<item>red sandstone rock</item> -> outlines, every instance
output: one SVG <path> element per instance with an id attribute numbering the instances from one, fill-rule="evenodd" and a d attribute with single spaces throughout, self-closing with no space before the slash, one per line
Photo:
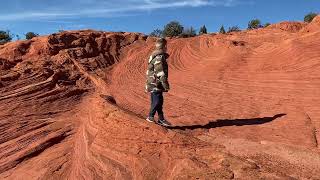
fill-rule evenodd
<path id="1" fill-rule="evenodd" d="M 320 77 L 320 45 L 320 26 L 317 17 L 313 22 L 307 25 L 299 23 L 274 25 L 268 28 L 225 35 L 206 35 L 184 39 L 172 38 L 168 42 L 171 91 L 165 95 L 165 111 L 167 119 L 178 127 L 167 129 L 143 121 L 149 107 L 149 95 L 144 93 L 145 72 L 149 55 L 153 49 L 155 40 L 136 33 L 111 33 L 92 31 L 69 31 L 24 41 L 12 42 L 0 47 L 0 179 L 202 179 L 318 179 L 320 172 L 319 134 L 320 122 Z"/>

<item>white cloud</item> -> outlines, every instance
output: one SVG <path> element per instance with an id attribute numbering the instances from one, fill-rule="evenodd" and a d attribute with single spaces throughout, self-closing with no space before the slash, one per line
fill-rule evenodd
<path id="1" fill-rule="evenodd" d="M 122 14 L 134 13 L 135 12 L 151 11 L 157 9 L 175 8 L 190 7 L 213 6 L 224 6 L 226 7 L 231 6 L 237 3 L 236 0 L 122 0 L 121 2 L 113 0 L 108 1 L 98 0 L 79 0 L 77 1 L 71 0 L 66 8 L 64 5 L 53 7 L 46 7 L 41 10 L 30 10 L 23 12 L 17 12 L 2 14 L 0 12 L 0 21 L 36 20 L 34 19 L 42 20 L 47 20 L 66 19 L 70 18 L 93 17 L 115 17 L 122 16 Z"/>

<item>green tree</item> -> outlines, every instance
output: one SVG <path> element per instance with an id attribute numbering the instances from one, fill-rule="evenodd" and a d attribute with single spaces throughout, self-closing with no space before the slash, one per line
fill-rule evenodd
<path id="1" fill-rule="evenodd" d="M 2 45 L 6 43 L 11 41 L 12 39 L 12 34 L 11 36 L 10 31 L 0 31 L 0 45 Z"/>
<path id="2" fill-rule="evenodd" d="M 311 12 L 304 17 L 304 22 L 311 23 L 309 22 L 313 22 L 311 21 L 319 14 Z"/>
<path id="3" fill-rule="evenodd" d="M 154 31 L 150 33 L 150 36 L 155 37 L 162 37 L 163 33 L 163 31 L 159 29 L 155 29 Z"/>
<path id="4" fill-rule="evenodd" d="M 36 37 L 40 35 L 33 32 L 29 32 L 25 34 L 26 39 L 29 40 L 33 38 L 34 37 Z"/>
<path id="5" fill-rule="evenodd" d="M 248 29 L 257 29 L 262 27 L 261 22 L 259 19 L 256 19 L 249 21 L 248 25 Z"/>
<path id="6" fill-rule="evenodd" d="M 200 28 L 199 33 L 199 35 L 203 34 L 207 34 L 207 29 L 205 25 L 204 25 Z"/>
<path id="7" fill-rule="evenodd" d="M 183 30 L 183 32 L 178 36 L 181 37 L 185 37 L 183 38 L 192 37 L 196 36 L 196 31 L 192 26 L 189 28 L 187 28 Z"/>
<path id="8" fill-rule="evenodd" d="M 176 21 L 173 21 L 171 22 L 166 25 L 165 26 L 163 31 L 163 35 L 166 37 L 171 37 L 178 36 L 183 32 L 184 28 L 180 23 Z"/>
<path id="9" fill-rule="evenodd" d="M 222 34 L 225 34 L 226 32 L 224 26 L 222 25 L 219 32 Z"/>
<path id="10" fill-rule="evenodd" d="M 233 27 L 229 27 L 228 32 L 228 33 L 233 32 L 237 32 L 241 31 L 239 27 L 237 26 L 231 26 Z"/>

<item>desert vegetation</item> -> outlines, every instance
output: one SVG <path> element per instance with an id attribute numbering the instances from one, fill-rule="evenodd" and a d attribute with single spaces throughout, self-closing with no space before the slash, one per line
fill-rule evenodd
<path id="1" fill-rule="evenodd" d="M 5 30 L 0 30 L 0 45 L 2 45 L 12 41 L 15 36 L 16 41 L 21 39 L 19 35 L 17 34 L 12 34 L 9 30 L 3 31 Z M 40 35 L 34 32 L 27 32 L 25 35 L 25 39 L 28 40 L 29 40 L 35 37 L 39 36 Z"/>
<path id="2" fill-rule="evenodd" d="M 186 38 L 190 37 L 194 37 L 198 34 L 196 34 L 196 31 L 192 26 L 188 28 L 184 28 L 183 32 L 178 36 L 180 37 Z"/>
<path id="3" fill-rule="evenodd" d="M 221 34 L 226 34 L 226 31 L 223 25 L 222 25 L 219 31 Z"/>
<path id="4" fill-rule="evenodd" d="M 28 40 L 29 40 L 35 37 L 36 37 L 40 35 L 33 32 L 29 32 L 25 34 L 25 38 Z"/>
<path id="5" fill-rule="evenodd" d="M 207 34 L 207 29 L 205 25 L 204 25 L 200 28 L 199 33 L 199 35 L 206 34 Z"/>
<path id="6" fill-rule="evenodd" d="M 176 21 L 171 21 L 164 26 L 162 30 L 158 28 L 152 31 L 149 35 L 149 36 L 154 37 L 179 37 L 183 38 L 194 37 L 198 35 L 200 35 L 207 34 L 208 32 L 206 25 L 201 26 L 198 31 L 197 35 L 197 29 L 196 29 L 192 26 L 185 28 L 180 22 Z M 20 40 L 20 36 L 17 34 L 13 34 L 8 30 L 0 30 L 0 45 L 2 45 L 11 41 L 15 38 L 15 39 Z M 261 20 L 256 18 L 256 19 L 249 20 L 247 29 L 250 30 L 268 27 L 272 24 L 268 22 L 263 24 Z M 241 31 L 240 27 L 236 25 L 230 27 L 226 30 L 224 25 L 222 25 L 218 31 L 220 34 L 224 34 L 233 32 L 237 32 Z M 319 14 L 312 11 L 304 16 L 304 22 L 309 23 Z M 24 35 L 25 39 L 29 40 L 35 37 L 39 36 L 40 35 L 34 32 L 28 32 Z M 61 33 L 65 31 L 64 30 L 60 30 L 57 32 Z"/>
<path id="7" fill-rule="evenodd" d="M 241 31 L 239 27 L 237 26 L 231 26 L 233 27 L 229 27 L 228 32 L 228 33 L 233 32 L 237 32 Z"/>
<path id="8" fill-rule="evenodd" d="M 150 33 L 150 36 L 155 37 L 161 37 L 163 33 L 163 31 L 159 29 L 155 29 L 154 31 Z"/>
<path id="9" fill-rule="evenodd" d="M 155 37 L 179 37 L 184 38 L 193 37 L 197 36 L 197 30 L 192 26 L 185 28 L 180 22 L 176 21 L 172 21 L 165 25 L 163 29 L 156 29 L 149 34 L 150 36 Z M 205 25 L 203 25 L 199 30 L 199 35 L 204 34 L 208 34 L 207 29 Z"/>
<path id="10" fill-rule="evenodd" d="M 271 25 L 271 23 L 266 23 L 265 22 L 264 27 L 267 27 Z"/>
<path id="11" fill-rule="evenodd" d="M 149 34 L 149 36 L 156 37 L 180 37 L 184 38 L 197 36 L 196 30 L 192 26 L 188 28 L 185 28 L 180 22 L 176 21 L 172 21 L 165 25 L 163 29 L 156 29 Z M 247 27 L 248 30 L 251 30 L 268 27 L 272 24 L 268 22 L 264 23 L 259 19 L 256 18 L 249 21 Z M 233 32 L 237 32 L 241 31 L 240 27 L 236 25 L 232 26 L 229 27 L 227 31 L 224 26 L 225 25 L 222 25 L 219 30 L 219 34 L 224 34 Z M 306 14 L 303 21 L 308 23 L 312 21 L 318 14 L 313 12 Z M 208 33 L 207 27 L 204 25 L 199 28 L 198 35 L 202 35 Z"/>
<path id="12" fill-rule="evenodd" d="M 0 45 L 2 45 L 6 43 L 11 41 L 12 39 L 12 33 L 11 35 L 10 31 L 4 31 L 0 30 Z"/>
<path id="13" fill-rule="evenodd" d="M 258 19 L 254 19 L 250 21 L 249 20 L 248 27 L 249 30 L 261 28 L 263 27 L 260 20 Z"/>
<path id="14" fill-rule="evenodd" d="M 171 22 L 166 25 L 165 26 L 162 34 L 164 35 L 162 36 L 169 37 L 173 37 L 178 36 L 183 33 L 184 27 L 177 21 L 173 21 Z"/>
<path id="15" fill-rule="evenodd" d="M 304 22 L 310 23 L 318 14 L 313 12 L 309 13 L 304 17 Z"/>

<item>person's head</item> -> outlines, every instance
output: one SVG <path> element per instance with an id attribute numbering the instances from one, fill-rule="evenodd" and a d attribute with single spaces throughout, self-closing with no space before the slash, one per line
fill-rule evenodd
<path id="1" fill-rule="evenodd" d="M 155 45 L 157 50 L 162 50 L 166 51 L 167 49 L 167 41 L 163 38 L 161 38 L 157 40 Z"/>

